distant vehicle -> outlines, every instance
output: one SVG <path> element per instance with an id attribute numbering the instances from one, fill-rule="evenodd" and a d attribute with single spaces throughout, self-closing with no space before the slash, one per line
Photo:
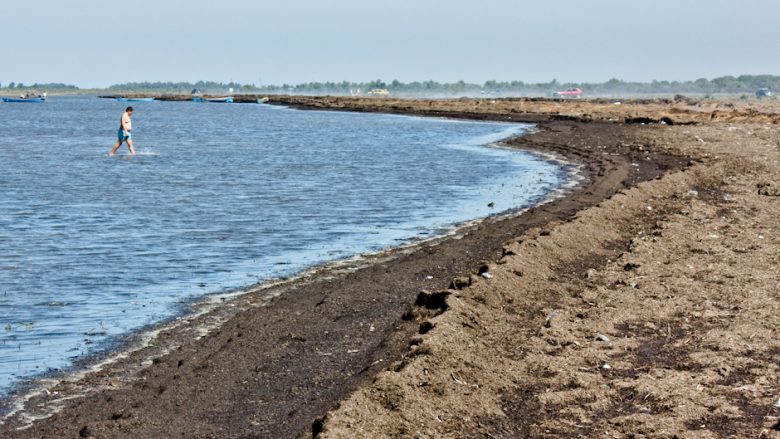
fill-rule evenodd
<path id="1" fill-rule="evenodd" d="M 557 91 L 552 94 L 553 98 L 561 99 L 566 98 L 581 98 L 583 91 L 579 88 L 570 88 L 564 91 Z"/>
<path id="2" fill-rule="evenodd" d="M 366 93 L 370 96 L 375 96 L 386 97 L 390 95 L 390 92 L 386 89 L 381 89 L 378 88 L 370 90 Z"/>
<path id="3" fill-rule="evenodd" d="M 771 90 L 767 87 L 763 87 L 756 90 L 755 94 L 757 98 L 767 97 L 771 97 L 773 94 Z"/>

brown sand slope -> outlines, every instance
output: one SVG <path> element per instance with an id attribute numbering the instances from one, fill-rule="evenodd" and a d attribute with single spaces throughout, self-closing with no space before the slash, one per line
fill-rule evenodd
<path id="1" fill-rule="evenodd" d="M 475 276 L 476 283 L 466 289 L 445 291 L 447 311 L 430 319 L 403 359 L 377 376 L 373 384 L 357 391 L 325 419 L 323 437 L 703 437 L 780 437 L 778 364 L 780 317 L 780 252 L 780 136 L 776 124 L 713 124 L 648 130 L 639 134 L 639 141 L 703 158 L 696 166 L 626 190 L 599 205 L 579 212 L 575 218 L 529 231 L 505 246 L 505 256 L 490 266 L 491 280 Z"/>
<path id="2" fill-rule="evenodd" d="M 635 102 L 629 107 L 606 102 L 498 101 L 413 101 L 287 97 L 276 102 L 301 106 L 507 120 L 545 121 L 538 133 L 513 142 L 516 146 L 553 151 L 583 163 L 590 181 L 584 188 L 560 200 L 512 218 L 490 220 L 463 231 L 459 237 L 426 244 L 413 252 L 397 251 L 360 270 L 328 270 L 271 290 L 283 294 L 268 303 L 262 290 L 162 333 L 151 345 L 77 382 L 63 383 L 28 401 L 27 409 L 0 425 L 0 437 L 289 437 L 319 435 L 325 437 L 580 437 L 729 437 L 772 436 L 780 411 L 772 406 L 779 396 L 777 376 L 777 244 L 780 138 L 773 108 L 698 108 L 690 102 Z M 228 321 L 202 338 L 197 330 L 216 317 Z M 696 126 L 623 124 L 627 121 L 699 122 Z M 445 289 L 455 276 L 466 276 L 458 289 Z M 489 277 L 476 275 L 486 260 Z M 28 416 L 45 417 L 29 425 Z"/>

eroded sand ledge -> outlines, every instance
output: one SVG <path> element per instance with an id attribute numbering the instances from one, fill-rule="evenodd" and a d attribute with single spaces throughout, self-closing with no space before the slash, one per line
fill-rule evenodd
<path id="1" fill-rule="evenodd" d="M 584 164 L 590 182 L 577 192 L 513 218 L 486 221 L 463 232 L 463 237 L 430 243 L 409 254 L 401 251 L 362 269 L 322 273 L 279 288 L 285 292 L 267 305 L 264 291 L 246 296 L 221 309 L 227 322 L 200 340 L 192 330 L 212 318 L 208 313 L 177 329 L 163 332 L 155 344 L 78 383 L 65 383 L 50 390 L 59 393 L 31 399 L 26 414 L 45 407 L 76 389 L 92 389 L 85 397 L 63 401 L 63 410 L 20 431 L 24 417 L 12 417 L 0 429 L 2 437 L 311 437 L 496 437 L 695 436 L 706 437 L 776 435 L 778 384 L 778 223 L 780 137 L 774 108 L 706 107 L 689 102 L 590 103 L 525 100 L 474 101 L 407 101 L 372 99 L 278 97 L 274 102 L 303 107 L 540 122 L 539 132 L 510 142 L 513 146 L 552 151 Z M 459 289 L 447 289 L 454 277 L 471 278 Z M 673 126 L 626 124 L 625 121 L 665 121 Z M 492 279 L 476 275 L 486 264 Z M 135 365 L 152 358 L 152 364 L 138 371 Z M 436 293 L 418 300 L 421 289 Z"/>

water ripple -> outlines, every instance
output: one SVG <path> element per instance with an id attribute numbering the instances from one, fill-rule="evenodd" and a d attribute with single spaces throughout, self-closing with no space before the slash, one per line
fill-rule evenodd
<path id="1" fill-rule="evenodd" d="M 136 105 L 134 138 L 140 155 L 106 158 L 123 106 L 118 102 L 88 98 L 53 98 L 44 105 L 0 105 L 0 392 L 7 391 L 16 380 L 70 365 L 74 358 L 98 350 L 114 337 L 175 314 L 189 298 L 236 288 L 260 280 L 290 275 L 316 263 L 375 250 L 441 231 L 449 225 L 536 202 L 564 183 L 567 177 L 559 166 L 529 154 L 480 146 L 523 131 L 524 126 L 364 114 L 294 111 L 259 105 L 202 105 L 153 102 Z"/>

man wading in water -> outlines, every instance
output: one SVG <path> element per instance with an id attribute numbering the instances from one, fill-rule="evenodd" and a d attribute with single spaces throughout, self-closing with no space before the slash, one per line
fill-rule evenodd
<path id="1" fill-rule="evenodd" d="M 131 117 L 133 113 L 133 107 L 131 106 L 126 108 L 125 112 L 122 115 L 120 121 L 120 126 L 118 132 L 118 140 L 109 154 L 109 156 L 113 156 L 120 147 L 126 141 L 131 155 L 136 155 L 131 137 L 131 132 L 132 126 Z"/>

